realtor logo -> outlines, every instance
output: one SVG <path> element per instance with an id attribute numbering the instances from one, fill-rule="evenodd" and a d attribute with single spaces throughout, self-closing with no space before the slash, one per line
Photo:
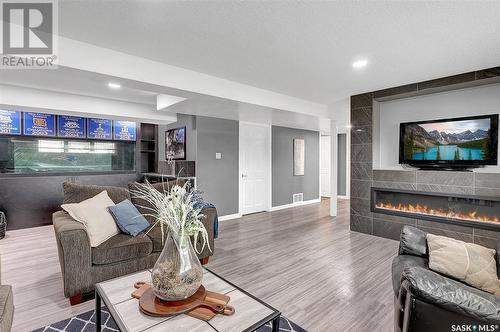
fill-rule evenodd
<path id="1" fill-rule="evenodd" d="M 48 68 L 55 67 L 55 61 L 57 58 L 55 55 L 56 33 L 57 5 L 56 0 L 33 0 L 28 2 L 21 0 L 1 0 L 2 20 L 3 20 L 2 29 L 2 51 L 1 68 Z"/>

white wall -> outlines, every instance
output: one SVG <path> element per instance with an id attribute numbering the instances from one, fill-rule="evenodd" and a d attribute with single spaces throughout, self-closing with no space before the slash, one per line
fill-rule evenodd
<path id="1" fill-rule="evenodd" d="M 332 152 L 331 143 L 331 135 L 321 135 L 320 140 L 320 191 L 322 197 L 331 197 L 331 150 Z M 344 159 L 345 165 L 345 174 L 343 175 L 346 183 L 345 194 L 344 196 L 338 196 L 341 198 L 349 198 L 350 194 L 350 132 L 344 127 L 338 130 L 338 135 L 342 134 L 346 134 L 346 144 L 345 148 L 346 152 L 346 158 Z M 332 171 L 338 172 L 338 166 Z M 336 152 L 341 148 L 337 145 Z M 341 179 L 338 175 L 337 184 Z M 339 165 L 342 161 L 338 159 L 337 161 Z"/>
<path id="2" fill-rule="evenodd" d="M 350 143 L 350 98 L 344 98 L 333 103 L 328 106 L 329 116 L 331 120 L 325 120 L 322 124 L 321 129 L 321 135 L 329 136 L 331 131 L 331 121 L 332 119 L 335 123 L 337 134 L 345 133 L 346 135 L 346 194 L 345 198 L 349 198 L 350 194 L 350 148 L 351 148 Z M 336 152 L 338 152 L 338 147 L 334 147 Z M 337 172 L 336 168 L 334 171 Z M 330 147 L 332 151 L 332 147 L 330 146 Z"/>
<path id="3" fill-rule="evenodd" d="M 379 128 L 374 128 L 374 136 L 379 138 L 374 140 L 374 168 L 388 169 L 401 168 L 398 162 L 399 156 L 399 123 L 404 122 L 479 115 L 494 114 L 500 114 L 500 84 L 495 84 L 484 86 L 464 89 L 416 97 L 383 102 L 378 103 L 379 111 L 379 120 L 374 122 L 374 127 L 379 122 Z M 500 166 L 487 166 L 486 168 L 475 170 L 500 173 Z"/>
<path id="4" fill-rule="evenodd" d="M 336 125 L 338 129 L 338 133 L 342 133 L 346 131 L 348 126 L 350 123 L 350 98 L 346 98 L 341 100 L 340 100 L 328 105 L 329 119 L 336 121 Z M 323 126 L 321 126 L 321 134 L 326 135 L 330 135 L 330 121 L 323 121 Z"/>
<path id="5" fill-rule="evenodd" d="M 331 171 L 331 140 L 330 136 L 321 136 L 320 143 L 320 162 L 321 192 L 321 196 L 326 197 L 330 197 L 331 193 L 331 179 L 330 175 Z"/>

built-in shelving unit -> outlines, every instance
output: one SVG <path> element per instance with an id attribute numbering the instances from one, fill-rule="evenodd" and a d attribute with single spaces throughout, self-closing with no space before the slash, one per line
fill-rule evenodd
<path id="1" fill-rule="evenodd" d="M 157 168 L 158 160 L 158 148 L 157 144 L 158 138 L 158 126 L 154 124 L 141 123 L 140 136 L 139 142 L 140 148 L 141 167 L 140 171 L 143 173 L 152 172 L 156 172 Z"/>

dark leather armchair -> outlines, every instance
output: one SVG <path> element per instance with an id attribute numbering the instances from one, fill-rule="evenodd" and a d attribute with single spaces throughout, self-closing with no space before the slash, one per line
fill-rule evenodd
<path id="1" fill-rule="evenodd" d="M 398 332 L 461 331 L 468 326 L 471 331 L 497 331 L 500 324 L 500 297 L 493 295 L 432 271 L 428 267 L 428 253 L 426 239 L 426 233 L 414 227 L 406 226 L 402 229 L 398 256 L 394 258 L 392 265 L 392 279 L 394 292 L 395 324 L 394 330 Z M 499 262 L 497 254 L 497 267 Z"/>

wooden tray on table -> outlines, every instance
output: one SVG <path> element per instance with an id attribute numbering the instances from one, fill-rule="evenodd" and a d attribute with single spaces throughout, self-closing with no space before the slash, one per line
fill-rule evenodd
<path id="1" fill-rule="evenodd" d="M 144 314 L 157 317 L 171 316 L 184 313 L 192 317 L 202 320 L 207 321 L 213 318 L 216 314 L 231 315 L 234 313 L 234 307 L 228 305 L 230 297 L 226 295 L 208 291 L 202 285 L 195 294 L 186 300 L 176 301 L 164 301 L 156 297 L 150 284 L 139 282 L 134 286 L 138 289 L 132 293 L 132 297 L 139 299 L 139 308 Z"/>

